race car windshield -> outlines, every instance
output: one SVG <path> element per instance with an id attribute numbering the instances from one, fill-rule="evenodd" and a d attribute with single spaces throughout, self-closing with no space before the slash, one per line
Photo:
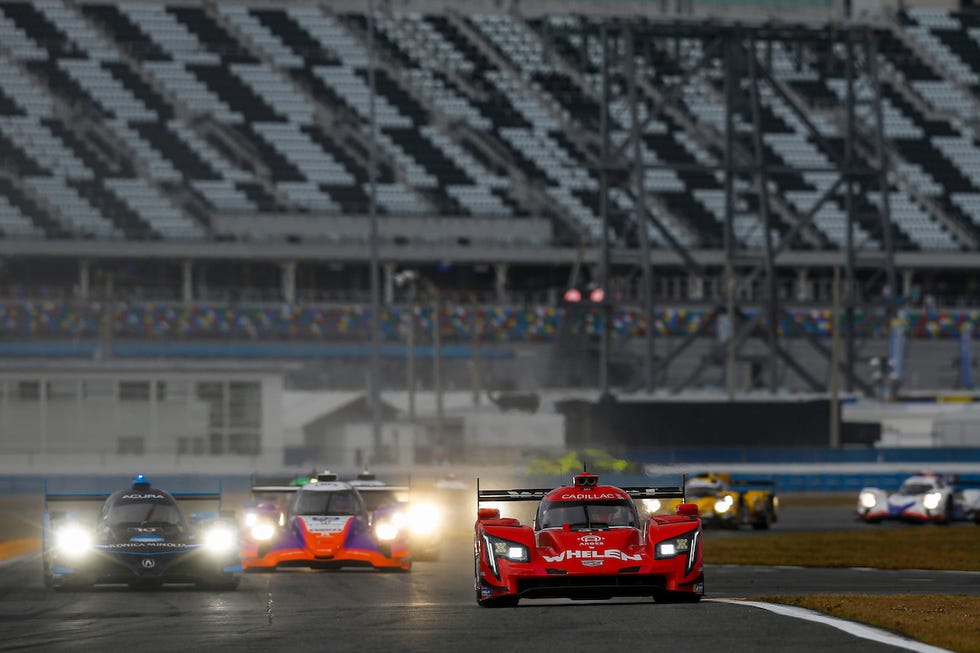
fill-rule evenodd
<path id="1" fill-rule="evenodd" d="M 540 529 L 560 528 L 567 523 L 573 529 L 620 527 L 634 527 L 638 524 L 634 506 L 628 500 L 608 500 L 606 501 L 543 501 L 540 508 L 539 517 Z"/>
<path id="2" fill-rule="evenodd" d="M 106 518 L 107 523 L 112 526 L 128 524 L 161 524 L 176 525 L 181 523 L 181 514 L 177 507 L 173 505 L 160 503 L 127 503 L 114 505 L 109 511 Z"/>
<path id="3" fill-rule="evenodd" d="M 352 491 L 333 492 L 313 491 L 300 491 L 297 496 L 293 506 L 293 515 L 328 515 L 341 516 L 358 514 L 361 510 L 361 503 L 357 495 Z"/>
<path id="4" fill-rule="evenodd" d="M 360 490 L 360 494 L 366 508 L 370 512 L 372 512 L 382 505 L 392 504 L 404 501 L 407 497 L 400 496 L 405 493 L 396 490 L 384 489 L 373 489 L 369 490 Z"/>
<path id="5" fill-rule="evenodd" d="M 899 491 L 900 494 L 911 495 L 915 495 L 924 494 L 933 489 L 933 486 L 927 483 L 917 482 L 905 482 L 902 486 Z"/>

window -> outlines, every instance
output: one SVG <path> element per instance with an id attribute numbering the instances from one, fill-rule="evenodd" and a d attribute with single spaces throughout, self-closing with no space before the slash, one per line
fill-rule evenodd
<path id="1" fill-rule="evenodd" d="M 119 383 L 119 396 L 121 401 L 149 401 L 150 397 L 150 385 L 149 381 L 123 381 Z"/>
<path id="2" fill-rule="evenodd" d="M 108 380 L 85 380 L 83 383 L 83 397 L 93 399 L 114 399 L 116 392 L 116 385 L 114 381 Z"/>
<path id="3" fill-rule="evenodd" d="M 171 381 L 158 381 L 157 386 L 157 396 L 159 400 L 174 401 L 186 401 L 190 395 L 191 391 L 191 386 L 189 382 L 185 381 Z"/>
<path id="4" fill-rule="evenodd" d="M 49 399 L 73 399 L 77 397 L 79 392 L 79 382 L 74 379 L 60 379 L 47 382 L 47 395 Z"/>
<path id="5" fill-rule="evenodd" d="M 196 394 L 198 399 L 209 404 L 210 412 L 210 421 L 209 425 L 214 428 L 222 428 L 224 425 L 224 384 L 220 382 L 199 382 L 196 387 Z"/>
<path id="6" fill-rule="evenodd" d="M 16 385 L 14 396 L 26 400 L 40 400 L 40 383 L 37 381 L 21 381 Z"/>
<path id="7" fill-rule="evenodd" d="M 122 436 L 118 438 L 117 453 L 123 455 L 140 455 L 145 453 L 145 445 L 144 438 L 140 436 Z"/>
<path id="8" fill-rule="evenodd" d="M 236 454 L 248 454 L 246 455 L 258 454 L 260 449 L 259 444 L 259 437 L 257 433 L 230 433 L 228 440 L 228 452 Z"/>
<path id="9" fill-rule="evenodd" d="M 183 436 L 178 438 L 177 445 L 177 453 L 180 455 L 202 455 L 205 451 L 205 445 L 203 437 Z"/>
<path id="10" fill-rule="evenodd" d="M 259 429 L 261 425 L 261 397 L 260 386 L 258 382 L 231 382 L 229 386 L 229 426 L 238 428 Z"/>

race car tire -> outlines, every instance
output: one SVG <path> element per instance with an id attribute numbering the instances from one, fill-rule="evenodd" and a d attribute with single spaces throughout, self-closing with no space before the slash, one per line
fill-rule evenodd
<path id="1" fill-rule="evenodd" d="M 936 522 L 940 525 L 949 525 L 952 520 L 953 506 L 953 502 L 951 497 L 946 500 L 943 512 L 941 518 Z"/>
<path id="2" fill-rule="evenodd" d="M 761 514 L 756 516 L 752 521 L 751 525 L 754 530 L 768 530 L 770 527 L 770 516 L 768 512 L 764 512 Z"/>

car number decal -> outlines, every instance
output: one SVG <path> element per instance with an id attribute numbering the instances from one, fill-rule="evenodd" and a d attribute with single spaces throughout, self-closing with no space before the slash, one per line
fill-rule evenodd
<path id="1" fill-rule="evenodd" d="M 302 516 L 300 518 L 308 531 L 319 534 L 327 534 L 338 533 L 344 530 L 351 516 Z"/>

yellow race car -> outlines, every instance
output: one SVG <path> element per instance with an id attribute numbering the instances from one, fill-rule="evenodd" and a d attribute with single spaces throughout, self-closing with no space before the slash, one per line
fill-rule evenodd
<path id="1" fill-rule="evenodd" d="M 685 501 L 698 505 L 703 526 L 738 528 L 743 525 L 749 525 L 758 530 L 768 529 L 777 520 L 778 498 L 775 493 L 775 483 L 770 480 L 732 480 L 731 474 L 701 473 L 685 479 Z M 681 500 L 643 499 L 643 508 L 650 514 L 673 514 Z"/>

